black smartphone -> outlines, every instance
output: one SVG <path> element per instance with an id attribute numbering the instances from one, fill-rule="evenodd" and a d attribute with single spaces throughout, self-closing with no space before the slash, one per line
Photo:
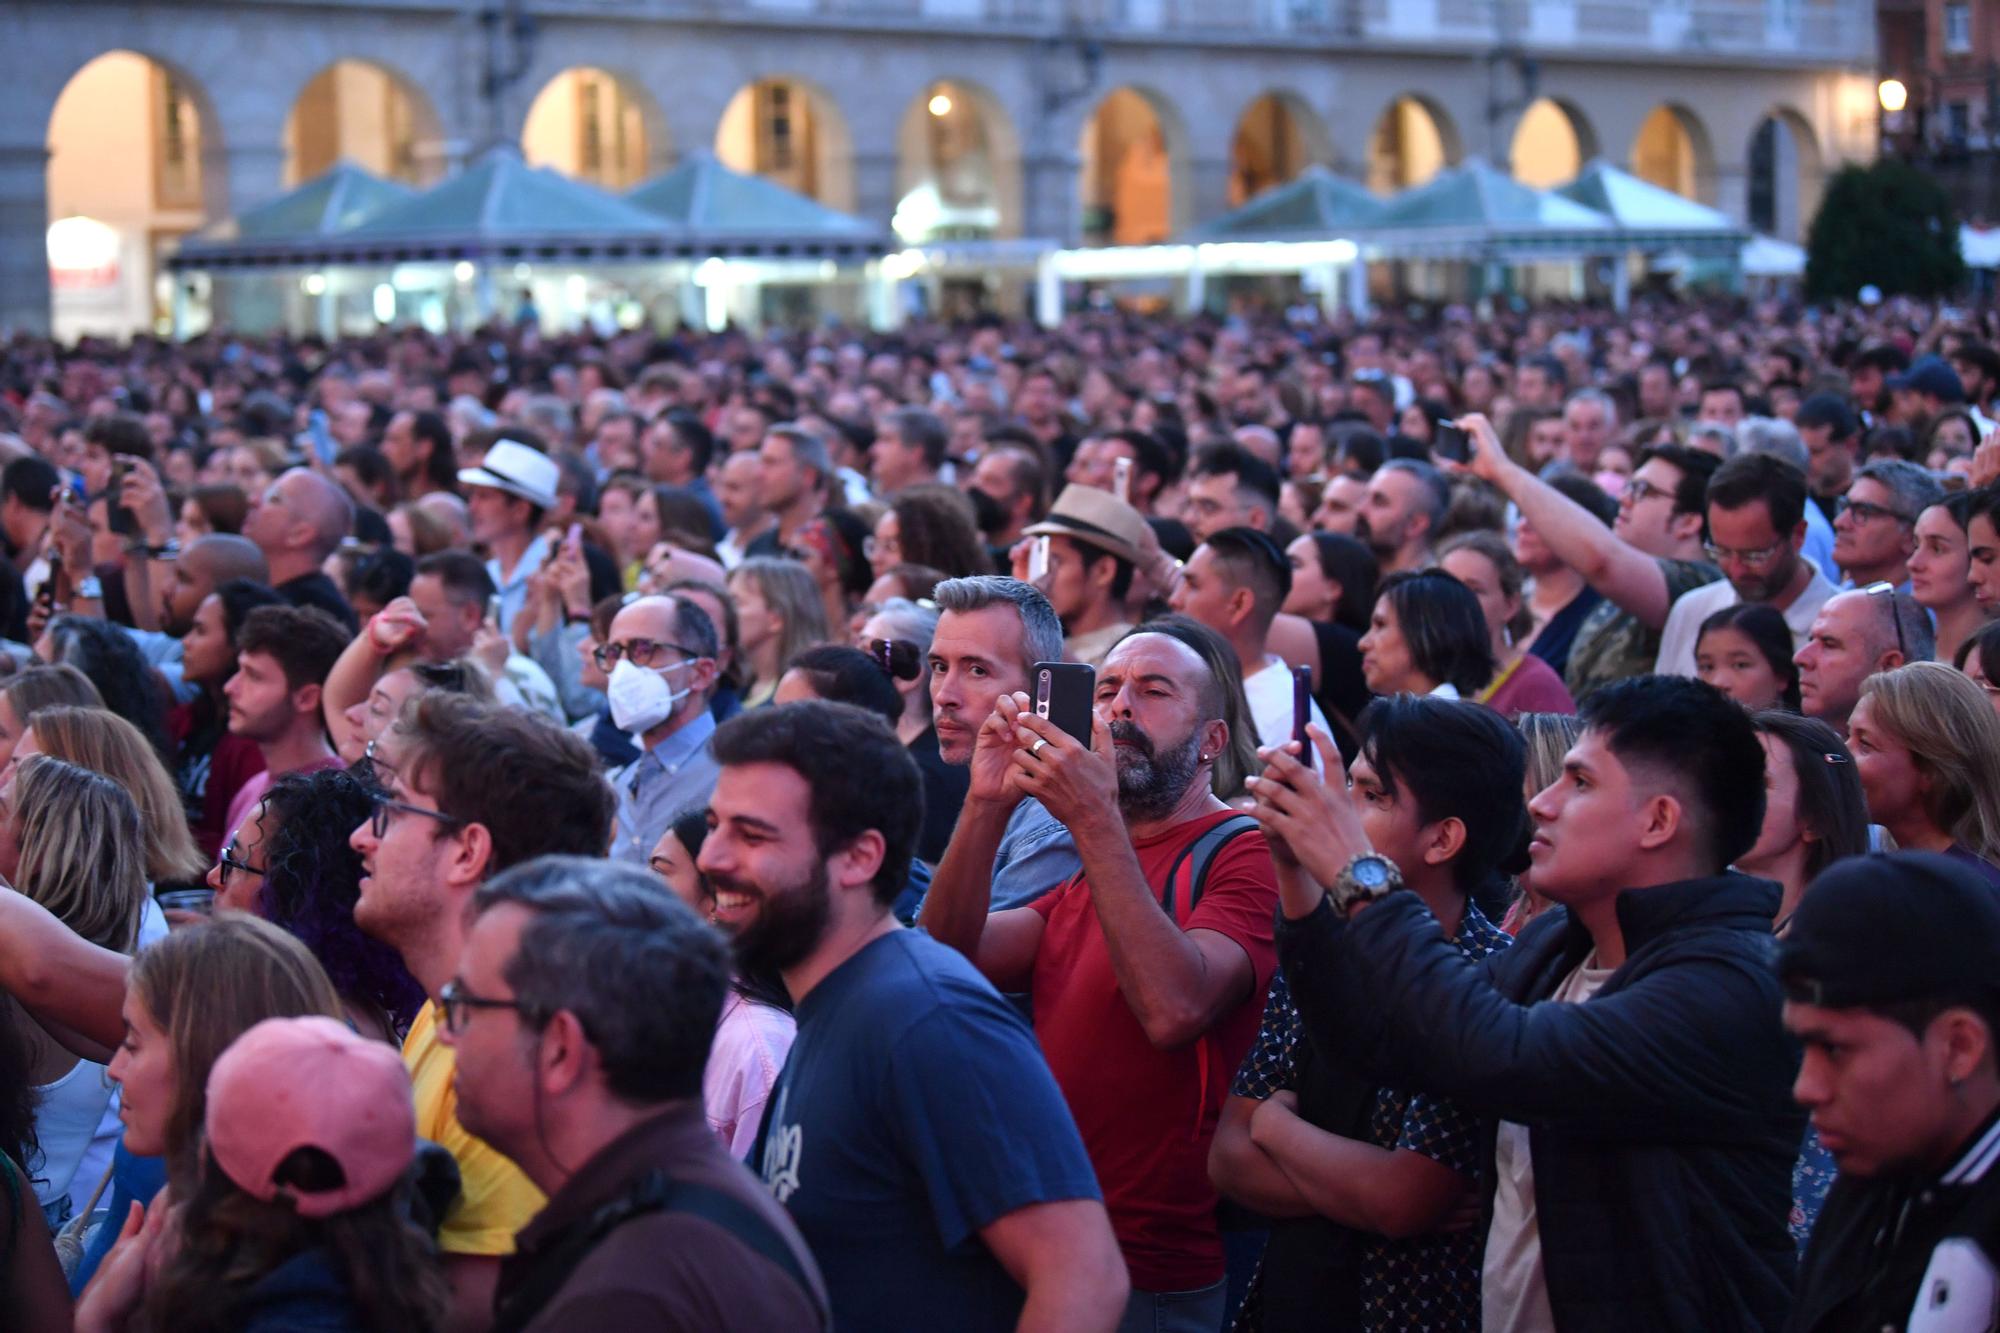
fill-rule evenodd
<path id="1" fill-rule="evenodd" d="M 1033 664 L 1034 715 L 1049 721 L 1087 747 L 1091 744 L 1095 669 L 1085 664 L 1044 661 Z"/>
<path id="2" fill-rule="evenodd" d="M 1470 443 L 1468 434 L 1465 430 L 1452 424 L 1441 422 L 1435 425 L 1431 450 L 1436 458 L 1462 464 L 1470 461 Z"/>
<path id="3" fill-rule="evenodd" d="M 1293 666 L 1291 670 L 1293 679 L 1293 739 L 1299 746 L 1298 760 L 1310 769 L 1315 765 L 1315 748 L 1307 730 L 1311 719 L 1311 672 L 1306 666 Z"/>
<path id="4" fill-rule="evenodd" d="M 122 536 L 136 535 L 138 531 L 137 521 L 131 510 L 120 502 L 122 484 L 129 472 L 129 460 L 116 456 L 113 461 L 112 472 L 107 495 L 108 525 L 112 533 Z"/>

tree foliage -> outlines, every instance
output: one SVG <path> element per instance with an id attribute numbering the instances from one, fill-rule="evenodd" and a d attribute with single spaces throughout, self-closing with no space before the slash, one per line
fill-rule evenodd
<path id="1" fill-rule="evenodd" d="M 1854 299 L 1862 287 L 1872 284 L 1886 295 L 1941 296 L 1957 290 L 1965 278 L 1959 246 L 1959 222 L 1946 190 L 1933 177 L 1906 163 L 1885 160 L 1866 166 L 1848 165 L 1831 178 L 1809 232 L 1805 286 L 1809 300 Z"/>

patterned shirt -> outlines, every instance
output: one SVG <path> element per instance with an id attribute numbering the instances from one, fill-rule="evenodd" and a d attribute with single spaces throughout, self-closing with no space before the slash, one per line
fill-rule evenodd
<path id="1" fill-rule="evenodd" d="M 1565 676 L 1572 698 L 1580 703 L 1594 689 L 1627 677 L 1652 674 L 1659 652 L 1663 630 L 1647 628 L 1638 619 L 1608 599 L 1601 602 L 1578 629 L 1570 651 Z M 1670 606 L 1685 593 L 1722 578 L 1719 568 L 1704 562 L 1660 558 L 1656 561 L 1665 577 Z"/>
<path id="2" fill-rule="evenodd" d="M 1370 1333 L 1416 1329 L 1432 1333 L 1478 1333 L 1480 1326 L 1480 1276 L 1484 1235 L 1476 1228 L 1400 1239 L 1363 1235 L 1359 1263 L 1360 1327 Z M 1482 1175 L 1480 1118 L 1448 1099 L 1388 1088 L 1377 1089 L 1368 1127 L 1368 1141 L 1378 1147 L 1419 1152 L 1476 1182 Z M 1296 1086 L 1295 1052 L 1303 1027 L 1281 970 L 1274 974 L 1258 1036 L 1233 1082 L 1231 1095 L 1259 1100 Z M 1474 962 L 1512 944 L 1513 940 L 1468 902 L 1454 943 Z"/>

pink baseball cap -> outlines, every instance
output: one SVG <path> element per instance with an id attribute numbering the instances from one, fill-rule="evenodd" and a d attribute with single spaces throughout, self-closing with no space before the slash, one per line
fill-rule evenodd
<path id="1" fill-rule="evenodd" d="M 231 1181 L 254 1198 L 268 1202 L 285 1193 L 301 1216 L 317 1219 L 365 1204 L 395 1187 L 414 1157 L 416 1130 L 411 1083 L 399 1053 L 388 1044 L 361 1038 L 333 1018 L 311 1016 L 267 1019 L 248 1029 L 217 1058 L 207 1084 L 206 1134 L 213 1159 Z M 324 1191 L 305 1191 L 276 1181 L 277 1170 L 290 1154 L 305 1146 L 323 1151 L 339 1165 L 344 1183 Z"/>

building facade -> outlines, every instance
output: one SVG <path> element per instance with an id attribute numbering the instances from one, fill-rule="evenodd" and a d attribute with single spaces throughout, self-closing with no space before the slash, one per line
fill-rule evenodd
<path id="1" fill-rule="evenodd" d="M 1873 0 L 396 0 L 132 3 L 14 0 L 0 12 L 0 328 L 49 329 L 52 282 L 71 309 L 99 300 L 104 331 L 147 326 L 162 315 L 158 260 L 182 233 L 261 202 L 341 158 L 422 185 L 495 142 L 613 189 L 631 185 L 698 148 L 919 239 L 957 235 L 1045 238 L 1070 244 L 1161 240 L 1316 162 L 1388 190 L 1419 182 L 1443 164 L 1482 154 L 1533 184 L 1554 184 L 1600 156 L 1791 240 L 1803 232 L 1828 169 L 1874 153 L 1879 137 Z"/>

